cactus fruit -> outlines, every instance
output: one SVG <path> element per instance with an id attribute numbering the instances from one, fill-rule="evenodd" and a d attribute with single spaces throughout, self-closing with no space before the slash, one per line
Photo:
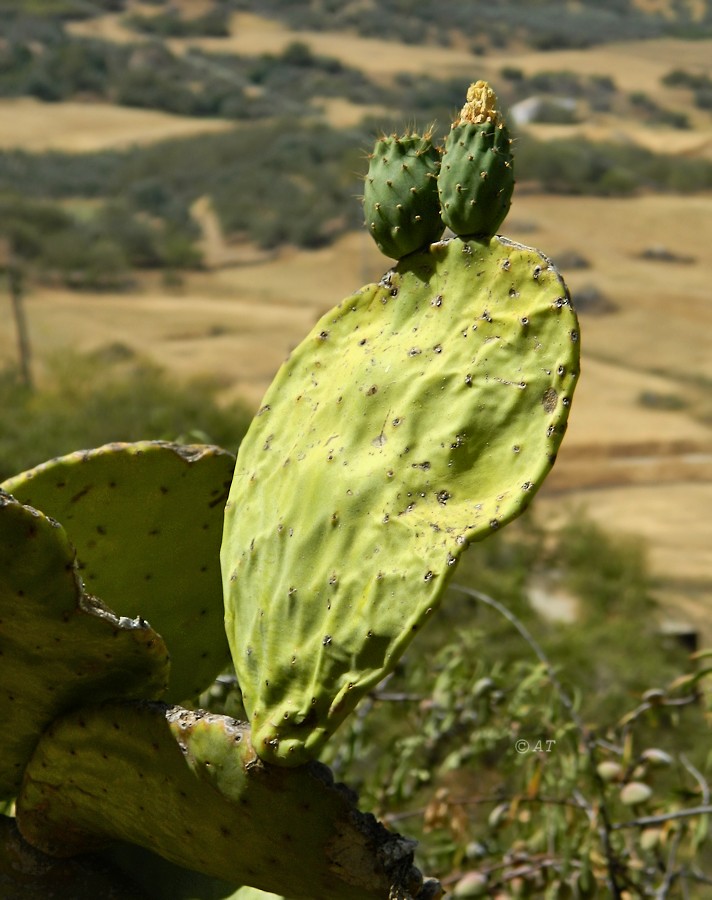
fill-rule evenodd
<path id="1" fill-rule="evenodd" d="M 374 148 L 364 186 L 364 211 L 367 228 L 381 251 L 387 256 L 398 259 L 440 238 L 445 227 L 440 218 L 437 178 L 441 155 L 431 141 L 429 132 L 422 136 L 411 132 L 400 137 L 395 135 L 379 138 Z"/>
<path id="2" fill-rule="evenodd" d="M 510 207 L 514 185 L 513 162 L 509 133 L 496 106 L 497 102 L 494 92 L 486 82 L 479 81 L 469 86 L 467 100 L 446 139 L 438 183 L 442 220 L 457 235 L 493 236 L 503 221 Z"/>
<path id="3" fill-rule="evenodd" d="M 437 607 L 463 549 L 520 514 L 551 467 L 564 432 L 579 366 L 578 324 L 563 281 L 548 260 L 538 252 L 498 237 L 485 242 L 455 239 L 434 244 L 403 259 L 378 285 L 368 285 L 325 315 L 279 371 L 240 449 L 225 520 L 222 556 L 227 631 L 256 750 L 262 758 L 289 766 L 313 757 L 362 696 L 390 670 Z"/>
<path id="4" fill-rule="evenodd" d="M 58 458 L 6 481 L 2 486 L 20 501 L 31 505 L 61 522 L 76 549 L 81 575 L 88 589 L 120 615 L 145 617 L 162 636 L 171 653 L 171 669 L 167 701 L 178 702 L 197 696 L 231 660 L 224 629 L 219 557 L 223 510 L 234 466 L 234 455 L 210 446 L 185 446 L 156 442 L 142 442 L 133 444 L 115 444 Z"/>
<path id="5" fill-rule="evenodd" d="M 61 525 L 0 490 L 0 719 L 3 723 L 3 751 L 0 755 L 0 798 L 14 797 L 25 767 L 43 730 L 59 715 L 80 705 L 95 703 L 111 698 L 158 698 L 166 691 L 169 665 L 168 654 L 162 639 L 141 619 L 120 618 L 84 592 L 75 565 L 74 551 Z"/>
<path id="6" fill-rule="evenodd" d="M 412 866 L 414 846 L 356 810 L 352 794 L 334 783 L 327 768 L 317 763 L 295 770 L 263 765 L 252 750 L 247 725 L 224 717 L 153 703 L 122 703 L 80 710 L 54 722 L 44 735 L 28 767 L 17 803 L 17 824 L 25 839 L 48 855 L 69 856 L 118 839 L 149 848 L 173 863 L 237 884 L 246 884 L 301 900 L 377 900 L 384 896 L 416 896 L 423 878 Z"/>

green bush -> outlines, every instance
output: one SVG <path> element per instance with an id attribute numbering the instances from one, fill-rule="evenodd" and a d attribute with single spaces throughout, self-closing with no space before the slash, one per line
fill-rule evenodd
<path id="1" fill-rule="evenodd" d="M 224 37 L 229 34 L 228 11 L 216 6 L 206 13 L 188 18 L 181 15 L 177 10 L 170 8 L 165 12 L 152 15 L 143 15 L 134 13 L 126 18 L 126 24 L 137 31 L 147 34 L 165 38 L 186 37 Z"/>
<path id="2" fill-rule="evenodd" d="M 51 458 L 82 448 L 93 448 L 109 442 L 152 439 L 214 442 L 235 451 L 251 417 L 240 405 L 224 410 L 216 401 L 218 385 L 206 379 L 177 383 L 155 367 L 135 358 L 129 349 L 114 345 L 96 356 L 81 356 L 67 352 L 52 362 L 39 390 L 32 392 L 18 387 L 15 373 L 9 369 L 0 374 L 0 407 L 4 410 L 0 430 L 0 480 Z"/>
<path id="3" fill-rule="evenodd" d="M 406 826 L 421 842 L 421 864 L 451 885 L 468 872 L 478 872 L 487 884 L 486 897 L 508 889 L 508 896 L 613 896 L 626 888 L 634 896 L 649 896 L 671 870 L 681 891 L 668 896 L 704 898 L 706 817 L 676 818 L 684 805 L 704 807 L 711 765 L 702 686 L 704 660 L 697 675 L 682 649 L 666 647 L 655 630 L 650 579 L 641 544 L 607 533 L 575 511 L 556 533 L 543 532 L 532 513 L 504 533 L 471 548 L 430 634 L 422 634 L 418 651 L 407 655 L 392 678 L 377 688 L 335 739 L 328 756 L 338 775 L 357 787 L 366 803 L 393 826 Z M 579 603 L 579 616 L 574 625 L 541 619 L 527 601 L 527 586 L 534 576 L 553 573 Z M 631 782 L 647 784 L 651 798 L 634 808 L 626 806 L 624 787 Z M 655 843 L 634 822 L 645 814 L 660 814 Z"/>
<path id="4" fill-rule="evenodd" d="M 9 239 L 16 254 L 29 265 L 38 277 L 58 281 L 71 287 L 108 289 L 123 288 L 130 283 L 132 270 L 139 268 L 158 268 L 189 269 L 201 266 L 201 255 L 195 243 L 197 229 L 183 225 L 177 215 L 170 224 L 155 223 L 134 210 L 122 200 L 107 203 L 80 215 L 73 215 L 57 203 L 33 201 L 10 196 L 0 199 L 0 233 Z"/>
<path id="5" fill-rule="evenodd" d="M 545 191 L 556 193 L 607 195 L 626 195 L 640 189 L 664 191 L 675 191 L 683 193 L 708 190 L 712 183 L 712 162 L 696 159 L 683 159 L 662 154 L 655 154 L 642 148 L 606 143 L 591 143 L 583 139 L 574 139 L 545 142 L 538 141 L 527 135 L 522 135 L 518 143 L 517 171 L 520 178 L 537 181 Z"/>

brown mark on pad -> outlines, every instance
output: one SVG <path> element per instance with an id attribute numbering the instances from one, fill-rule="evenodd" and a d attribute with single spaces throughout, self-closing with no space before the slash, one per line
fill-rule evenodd
<path id="1" fill-rule="evenodd" d="M 555 389 L 550 387 L 544 393 L 542 397 L 542 404 L 547 413 L 552 413 L 556 407 L 558 399 L 558 395 Z"/>

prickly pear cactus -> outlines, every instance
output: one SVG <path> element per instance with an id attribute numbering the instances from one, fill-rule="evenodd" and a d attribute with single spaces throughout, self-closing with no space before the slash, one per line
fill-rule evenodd
<path id="1" fill-rule="evenodd" d="M 313 757 L 362 696 L 390 671 L 415 635 L 436 611 L 463 549 L 507 523 L 526 507 L 553 463 L 564 432 L 579 367 L 578 325 L 564 282 L 544 255 L 500 237 L 485 241 L 453 239 L 409 255 L 378 284 L 365 287 L 323 317 L 278 373 L 241 447 L 227 509 L 222 554 L 227 630 L 257 753 L 266 760 L 289 765 Z"/>
<path id="2" fill-rule="evenodd" d="M 224 629 L 219 554 L 224 506 L 234 467 L 234 456 L 218 447 L 188 446 L 149 441 L 132 444 L 110 444 L 94 450 L 77 452 L 51 461 L 6 481 L 2 486 L 22 502 L 34 506 L 62 523 L 76 549 L 83 583 L 121 616 L 143 616 L 162 635 L 172 656 L 168 700 L 176 703 L 199 695 L 231 659 Z"/>
<path id="3" fill-rule="evenodd" d="M 509 133 L 497 108 L 497 98 L 487 82 L 477 81 L 468 90 L 466 102 L 446 139 L 438 185 L 443 221 L 457 235 L 494 236 L 510 208 L 514 185 L 513 162 Z"/>
<path id="4" fill-rule="evenodd" d="M 327 768 L 315 763 L 298 770 L 264 766 L 254 754 L 247 725 L 223 717 L 157 704 L 124 703 L 81 710 L 53 723 L 44 735 L 27 770 L 17 802 L 17 823 L 26 841 L 49 855 L 68 856 L 118 840 L 146 847 L 173 863 L 234 883 L 285 894 L 294 900 L 371 900 L 391 896 L 417 896 L 423 879 L 412 866 L 414 846 L 356 810 L 352 794 L 334 783 Z"/>
<path id="5" fill-rule="evenodd" d="M 84 591 L 75 564 L 75 552 L 60 524 L 0 490 L 0 719 L 3 723 L 2 752 L 0 756 L 0 799 L 16 795 L 25 767 L 43 731 L 59 715 L 78 706 L 116 698 L 158 698 L 166 692 L 169 666 L 168 653 L 162 639 L 144 620 L 119 617 Z"/>
<path id="6" fill-rule="evenodd" d="M 440 238 L 445 227 L 440 218 L 437 177 L 440 164 L 440 153 L 432 143 L 430 134 L 420 135 L 412 133 L 399 137 L 395 135 L 379 138 L 374 148 L 364 186 L 364 210 L 366 225 L 380 250 L 387 256 L 398 259 Z"/>

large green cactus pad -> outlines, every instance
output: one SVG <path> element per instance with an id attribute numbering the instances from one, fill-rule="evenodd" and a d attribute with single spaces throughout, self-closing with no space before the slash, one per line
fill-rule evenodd
<path id="1" fill-rule="evenodd" d="M 463 549 L 521 513 L 549 471 L 563 435 L 579 365 L 578 324 L 561 277 L 539 252 L 497 237 L 487 242 L 453 239 L 407 257 L 377 285 L 367 286 L 322 318 L 279 372 L 240 450 L 226 518 L 222 552 L 227 631 L 258 754 L 270 760 L 294 765 L 313 755 L 364 694 L 388 672 L 435 609 Z"/>
<path id="2" fill-rule="evenodd" d="M 224 629 L 219 554 L 224 506 L 234 466 L 234 455 L 215 447 L 177 445 L 158 442 L 142 442 L 133 444 L 113 444 L 52 460 L 7 481 L 1 486 L 24 503 L 31 504 L 62 523 L 76 549 L 82 577 L 89 590 L 122 616 L 143 616 L 162 635 L 170 651 L 172 663 L 167 701 L 176 702 L 197 696 L 230 661 Z"/>
<path id="3" fill-rule="evenodd" d="M 77 706 L 113 698 L 133 697 L 158 698 L 165 692 L 169 667 L 168 654 L 162 639 L 141 619 L 120 618 L 84 592 L 74 564 L 74 549 L 60 525 L 0 490 L 0 720 L 3 724 L 0 760 L 0 798 L 15 796 L 25 767 L 42 732 L 55 717 Z"/>
<path id="4" fill-rule="evenodd" d="M 233 883 L 249 885 L 301 900 L 381 900 L 395 884 L 411 883 L 415 895 L 423 881 L 412 867 L 412 846 L 355 809 L 350 793 L 333 783 L 328 769 L 316 763 L 294 770 L 262 764 L 251 746 L 248 725 L 224 717 L 157 704 L 125 703 L 78 711 L 54 723 L 43 737 L 28 768 L 17 803 L 17 824 L 26 840 L 44 852 L 58 856 L 72 855 L 118 839 L 148 848 L 174 863 Z"/>

